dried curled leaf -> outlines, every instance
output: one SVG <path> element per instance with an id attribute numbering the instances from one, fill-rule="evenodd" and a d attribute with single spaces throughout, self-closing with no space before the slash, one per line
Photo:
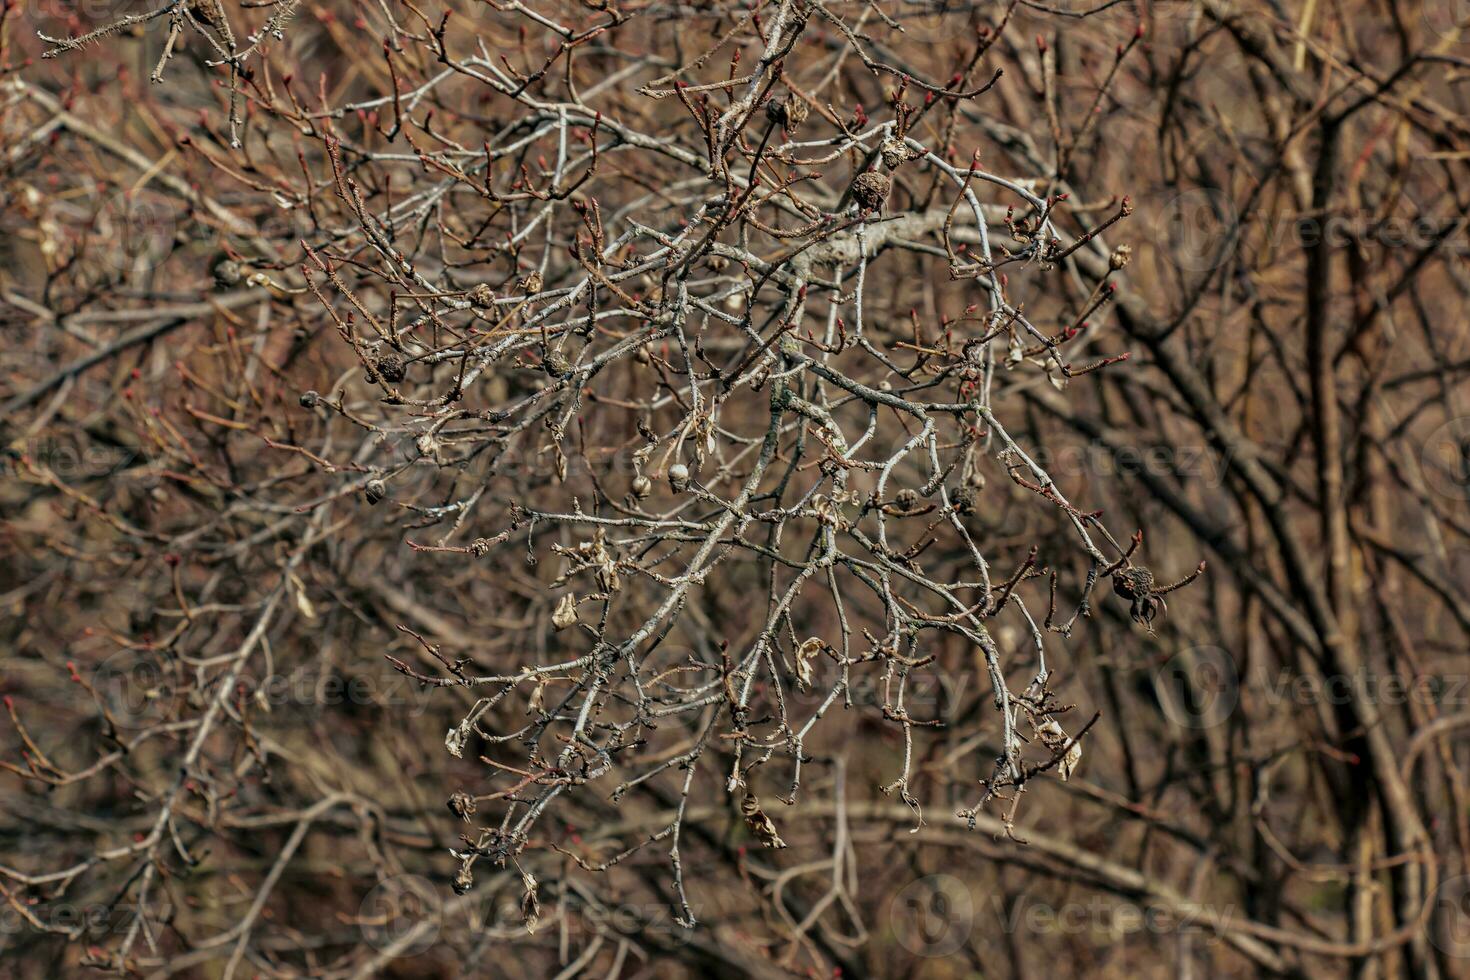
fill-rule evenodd
<path id="1" fill-rule="evenodd" d="M 753 835 L 766 847 L 776 849 L 785 848 L 787 845 L 779 835 L 772 820 L 763 812 L 758 799 L 754 794 L 747 793 L 742 800 L 741 811 L 747 826 Z"/>
<path id="2" fill-rule="evenodd" d="M 537 892 L 538 882 L 534 875 L 523 871 L 521 876 L 524 892 L 521 905 L 523 920 L 528 933 L 534 934 L 538 926 L 541 909 Z"/>
<path id="3" fill-rule="evenodd" d="M 1055 754 L 1062 753 L 1057 769 L 1060 778 L 1065 782 L 1075 770 L 1082 756 L 1080 742 L 1073 742 L 1057 721 L 1049 717 L 1035 726 L 1036 733 L 1044 745 Z"/>
<path id="4" fill-rule="evenodd" d="M 469 735 L 468 726 L 463 724 L 449 730 L 445 739 L 445 745 L 450 754 L 458 758 L 463 758 L 463 751 Z"/>
<path id="5" fill-rule="evenodd" d="M 810 689 L 813 679 L 813 664 L 817 656 L 826 646 L 825 642 L 819 637 L 810 637 L 802 643 L 796 652 L 796 675 L 799 688 L 804 691 Z"/>
<path id="6" fill-rule="evenodd" d="M 570 592 L 561 598 L 554 609 L 552 620 L 554 628 L 558 631 L 564 630 L 573 626 L 577 623 L 577 604 L 574 596 Z"/>

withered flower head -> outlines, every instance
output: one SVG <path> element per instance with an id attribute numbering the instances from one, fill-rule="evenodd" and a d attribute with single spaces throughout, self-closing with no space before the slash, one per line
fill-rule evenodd
<path id="1" fill-rule="evenodd" d="M 476 804 L 474 798 L 464 791 L 456 791 L 450 797 L 447 804 L 452 813 L 467 822 L 476 811 Z"/>
<path id="2" fill-rule="evenodd" d="M 492 306 L 496 297 L 493 289 L 487 283 L 479 283 L 469 291 L 468 298 L 476 307 L 487 308 Z"/>
<path id="3" fill-rule="evenodd" d="M 1156 594 L 1154 575 L 1146 568 L 1139 566 L 1119 570 L 1112 575 L 1115 594 L 1130 601 L 1130 615 L 1133 620 L 1152 631 L 1152 621 L 1161 613 L 1167 612 L 1166 604 L 1162 597 Z"/>
<path id="4" fill-rule="evenodd" d="M 403 380 L 406 375 L 406 365 L 402 357 L 392 351 L 387 351 L 377 357 L 373 364 L 374 371 L 385 381 L 397 383 Z"/>
<path id="5" fill-rule="evenodd" d="M 766 114 L 771 121 L 792 133 L 796 132 L 809 115 L 809 105 L 793 93 L 779 99 L 773 99 L 766 104 Z"/>
<path id="6" fill-rule="evenodd" d="M 881 209 L 891 190 L 891 181 L 888 176 L 876 171 L 869 171 L 857 176 L 852 186 L 853 197 L 863 210 L 870 211 Z"/>

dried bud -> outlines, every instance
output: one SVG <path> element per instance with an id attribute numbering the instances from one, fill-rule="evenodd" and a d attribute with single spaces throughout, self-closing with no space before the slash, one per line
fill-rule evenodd
<path id="1" fill-rule="evenodd" d="M 464 895 L 473 888 L 474 883 L 472 870 L 469 864 L 465 863 L 460 868 L 452 882 L 452 888 L 457 895 Z"/>
<path id="2" fill-rule="evenodd" d="M 216 288 L 222 290 L 234 287 L 243 280 L 243 270 L 239 262 L 223 256 L 214 265 L 212 271 Z"/>
<path id="3" fill-rule="evenodd" d="M 1109 257 L 1109 267 L 1114 271 L 1120 270 L 1127 265 L 1131 257 L 1131 247 L 1125 243 L 1116 247 Z"/>
<path id="4" fill-rule="evenodd" d="M 541 274 L 534 271 L 519 279 L 516 284 L 517 288 L 529 295 L 535 295 L 540 293 L 544 284 L 544 280 Z"/>
<path id="5" fill-rule="evenodd" d="M 383 481 L 378 479 L 371 479 L 364 485 L 364 494 L 365 498 L 369 504 L 375 505 L 385 498 L 387 494 L 387 490 Z"/>
<path id="6" fill-rule="evenodd" d="M 689 486 L 690 474 L 688 466 L 682 463 L 676 463 L 668 469 L 668 478 L 673 491 L 682 492 Z"/>
<path id="7" fill-rule="evenodd" d="M 571 373 L 572 365 L 564 353 L 558 350 L 553 349 L 546 352 L 543 359 L 543 366 L 546 372 L 553 377 L 562 378 Z"/>
<path id="8" fill-rule="evenodd" d="M 1167 606 L 1162 596 L 1155 593 L 1155 580 L 1151 571 L 1143 566 L 1120 569 L 1112 575 L 1114 591 L 1119 597 L 1130 601 L 1130 617 L 1137 623 L 1144 626 L 1149 632 L 1153 632 L 1152 621 L 1161 613 L 1167 612 Z"/>
<path id="9" fill-rule="evenodd" d="M 965 515 L 973 513 L 978 495 L 976 489 L 970 486 L 964 486 L 956 489 L 951 496 L 953 508 L 958 514 Z"/>
<path id="10" fill-rule="evenodd" d="M 1134 600 L 1146 595 L 1150 592 L 1154 584 L 1154 577 L 1149 569 L 1139 566 L 1120 570 L 1113 575 L 1113 584 L 1115 593 L 1122 598 Z"/>
<path id="11" fill-rule="evenodd" d="M 900 139 L 889 137 L 884 140 L 880 148 L 880 155 L 884 166 L 890 171 L 895 170 L 904 163 L 914 158 L 914 154 L 908 146 Z"/>
<path id="12" fill-rule="evenodd" d="M 490 308 L 495 300 L 495 292 L 487 283 L 479 283 L 468 292 L 468 297 L 473 305 L 483 308 Z"/>
<path id="13" fill-rule="evenodd" d="M 785 128 L 788 132 L 795 133 L 806 119 L 809 113 L 809 105 L 794 94 L 789 94 L 782 98 L 769 101 L 766 106 L 767 117 L 774 123 Z"/>
<path id="14" fill-rule="evenodd" d="M 634 496 L 639 499 L 643 499 L 649 496 L 652 491 L 652 482 L 647 476 L 639 474 L 632 482 L 630 489 Z"/>
<path id="15" fill-rule="evenodd" d="M 895 503 L 900 510 L 905 511 L 912 511 L 918 506 L 918 495 L 916 491 L 911 488 L 906 488 L 898 492 L 895 498 Z"/>
<path id="16" fill-rule="evenodd" d="M 852 187 L 852 195 L 862 209 L 868 211 L 881 209 L 891 190 L 891 179 L 886 175 L 873 170 L 860 174 L 854 181 Z"/>
<path id="17" fill-rule="evenodd" d="M 374 370 L 383 380 L 396 383 L 402 381 L 406 375 L 406 365 L 404 361 L 396 352 L 388 351 L 377 357 L 373 364 Z"/>
<path id="18" fill-rule="evenodd" d="M 451 812 L 467 822 L 476 811 L 476 804 L 473 797 L 462 791 L 456 791 L 450 797 L 447 804 Z"/>
<path id="19" fill-rule="evenodd" d="M 319 394 L 314 390 L 309 390 L 300 395 L 299 402 L 302 407 L 309 409 L 315 408 L 318 404 L 320 400 Z"/>
<path id="20" fill-rule="evenodd" d="M 559 631 L 575 626 L 578 620 L 576 599 L 572 594 L 568 593 L 561 598 L 554 610 L 552 620 L 554 628 Z"/>
<path id="21" fill-rule="evenodd" d="M 433 435 L 429 433 L 424 433 L 417 437 L 415 441 L 415 447 L 420 456 L 431 456 L 436 453 L 438 446 L 437 441 Z"/>
<path id="22" fill-rule="evenodd" d="M 482 537 L 478 537 L 471 542 L 469 546 L 470 553 L 475 557 L 482 557 L 490 551 L 492 546 L 489 540 Z"/>

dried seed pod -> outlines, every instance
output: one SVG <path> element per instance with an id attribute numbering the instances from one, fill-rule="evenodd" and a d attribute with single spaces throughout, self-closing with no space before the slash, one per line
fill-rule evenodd
<path id="1" fill-rule="evenodd" d="M 630 489 L 633 495 L 639 499 L 647 498 L 652 493 L 652 481 L 646 476 L 640 474 L 633 479 Z"/>
<path id="2" fill-rule="evenodd" d="M 561 598 L 554 610 L 552 620 L 554 628 L 558 631 L 564 630 L 575 625 L 578 621 L 575 597 L 569 593 Z"/>
<path id="3" fill-rule="evenodd" d="M 438 443 L 435 437 L 429 433 L 425 433 L 418 436 L 415 442 L 415 447 L 420 456 L 433 456 L 437 451 L 438 447 Z"/>
<path id="4" fill-rule="evenodd" d="M 682 463 L 675 463 L 668 469 L 668 477 L 671 487 L 677 492 L 682 492 L 689 486 L 690 472 L 688 466 Z"/>
<path id="5" fill-rule="evenodd" d="M 653 358 L 647 344 L 639 346 L 636 350 L 634 356 L 635 360 L 640 364 L 645 365 L 651 364 Z"/>
<path id="6" fill-rule="evenodd" d="M 796 132 L 809 115 L 808 104 L 793 93 L 779 99 L 773 99 L 766 104 L 766 114 L 771 121 L 792 133 Z"/>
<path id="7" fill-rule="evenodd" d="M 371 479 L 364 485 L 364 497 L 370 505 L 375 505 L 385 498 L 387 494 L 386 486 L 382 480 L 378 479 Z"/>
<path id="8" fill-rule="evenodd" d="M 464 895 L 472 889 L 474 884 L 472 867 L 467 862 L 461 866 L 452 882 L 452 888 L 457 895 Z"/>
<path id="9" fill-rule="evenodd" d="M 1154 578 L 1150 570 L 1142 566 L 1120 569 L 1113 576 L 1113 582 L 1115 593 L 1123 598 L 1134 600 L 1146 595 L 1150 592 L 1154 584 Z"/>
<path id="10" fill-rule="evenodd" d="M 762 810 L 758 798 L 750 793 L 746 793 L 741 804 L 741 811 L 749 831 L 766 847 L 776 849 L 783 848 L 787 846 L 778 833 L 773 822 Z"/>
<path id="11" fill-rule="evenodd" d="M 1120 270 L 1127 265 L 1131 257 L 1131 247 L 1126 244 L 1121 244 L 1114 249 L 1109 258 L 1109 266 L 1111 270 L 1116 271 Z"/>
<path id="12" fill-rule="evenodd" d="M 910 149 L 902 140 L 891 137 L 887 137 L 880 146 L 880 156 L 884 166 L 890 171 L 895 170 L 901 165 L 914 157 Z"/>
<path id="13" fill-rule="evenodd" d="M 319 404 L 320 398 L 319 394 L 314 390 L 308 390 L 301 395 L 299 399 L 300 405 L 304 408 L 310 409 L 314 408 Z"/>
<path id="14" fill-rule="evenodd" d="M 534 271 L 517 280 L 516 285 L 518 289 L 529 295 L 533 296 L 540 293 L 544 285 L 544 279 L 540 273 Z"/>
<path id="15" fill-rule="evenodd" d="M 396 352 L 388 351 L 377 357 L 373 364 L 374 370 L 383 380 L 396 383 L 402 381 L 406 375 L 406 365 L 403 359 Z"/>
<path id="16" fill-rule="evenodd" d="M 887 199 L 891 190 L 891 181 L 888 176 L 876 171 L 868 171 L 857 176 L 852 185 L 852 195 L 862 209 L 868 211 L 880 210 Z"/>
<path id="17" fill-rule="evenodd" d="M 222 254 L 216 261 L 212 269 L 215 287 L 220 290 L 228 289 L 238 285 L 244 277 L 244 271 L 240 263 Z"/>
<path id="18" fill-rule="evenodd" d="M 978 494 L 975 488 L 970 486 L 964 486 L 956 489 L 951 495 L 951 499 L 954 510 L 961 515 L 973 514 Z"/>
<path id="19" fill-rule="evenodd" d="M 470 543 L 469 548 L 471 554 L 475 557 L 482 557 L 490 551 L 492 546 L 490 541 L 483 537 L 477 537 Z"/>
<path id="20" fill-rule="evenodd" d="M 895 498 L 895 503 L 898 508 L 903 511 L 912 511 L 918 506 L 918 495 L 916 491 L 911 488 L 904 488 L 898 492 Z"/>
<path id="21" fill-rule="evenodd" d="M 1161 596 L 1155 593 L 1155 580 L 1152 572 L 1143 566 L 1120 569 L 1112 575 L 1115 594 L 1130 601 L 1130 617 L 1149 631 L 1153 631 L 1152 622 L 1159 614 L 1167 612 L 1167 605 Z"/>
<path id="22" fill-rule="evenodd" d="M 490 308 L 493 304 L 496 297 L 493 289 L 487 283 L 479 283 L 469 291 L 468 296 L 473 305 L 483 308 Z"/>
<path id="23" fill-rule="evenodd" d="M 450 797 L 447 804 L 451 812 L 467 822 L 476 811 L 476 804 L 473 797 L 462 791 L 456 791 Z"/>

